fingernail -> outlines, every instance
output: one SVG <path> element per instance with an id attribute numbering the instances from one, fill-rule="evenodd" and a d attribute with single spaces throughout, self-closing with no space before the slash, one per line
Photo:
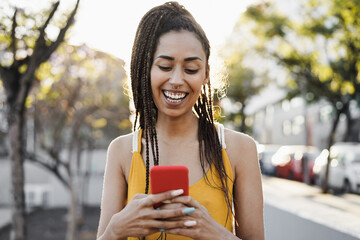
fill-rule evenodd
<path id="1" fill-rule="evenodd" d="M 196 225 L 196 221 L 186 221 L 185 223 L 184 221 L 184 226 L 188 227 L 195 226 Z"/>
<path id="2" fill-rule="evenodd" d="M 166 201 L 162 201 L 162 203 L 167 204 L 171 203 L 171 200 L 164 200 Z"/>
<path id="3" fill-rule="evenodd" d="M 184 215 L 185 214 L 189 214 L 194 212 L 195 210 L 195 208 L 193 207 L 189 207 L 184 209 L 183 210 Z"/>
<path id="4" fill-rule="evenodd" d="M 179 196 L 179 195 L 183 194 L 184 190 L 182 189 L 177 189 L 179 190 L 175 190 L 171 192 L 171 195 L 175 197 L 175 196 Z"/>
<path id="5" fill-rule="evenodd" d="M 162 232 L 166 231 L 162 228 L 158 228 L 158 231 Z"/>

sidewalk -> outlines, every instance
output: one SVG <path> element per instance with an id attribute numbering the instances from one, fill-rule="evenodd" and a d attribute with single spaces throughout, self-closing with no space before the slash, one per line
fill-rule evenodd
<path id="1" fill-rule="evenodd" d="M 263 183 L 264 201 L 268 204 L 283 210 L 297 215 L 298 216 L 331 228 L 341 232 L 349 234 L 360 239 L 360 195 L 350 194 L 346 194 L 337 196 L 330 194 L 322 194 L 320 189 L 316 187 L 307 185 L 299 182 L 263 176 Z"/>

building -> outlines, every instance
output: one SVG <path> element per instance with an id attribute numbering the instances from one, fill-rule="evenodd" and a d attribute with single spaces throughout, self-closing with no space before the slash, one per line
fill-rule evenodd
<path id="1" fill-rule="evenodd" d="M 285 95 L 280 89 L 270 88 L 258 96 L 254 97 L 246 110 L 247 115 L 250 117 L 253 127 L 253 136 L 259 143 L 268 144 L 291 145 L 308 145 L 317 147 L 322 149 L 327 147 L 329 136 L 331 130 L 333 109 L 331 105 L 325 101 L 321 101 L 311 104 L 307 104 L 302 97 L 293 98 L 292 100 L 286 100 Z M 346 116 L 341 114 L 335 137 L 336 141 L 341 141 L 346 130 Z"/>

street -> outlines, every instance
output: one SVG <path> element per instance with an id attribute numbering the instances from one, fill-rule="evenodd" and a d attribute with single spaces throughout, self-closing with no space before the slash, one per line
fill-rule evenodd
<path id="1" fill-rule="evenodd" d="M 359 238 L 350 235 L 333 229 L 304 218 L 298 216 L 275 207 L 265 204 L 264 215 L 265 213 L 265 235 L 267 240 L 332 240 L 358 240 Z"/>
<path id="2" fill-rule="evenodd" d="M 353 194 L 346 194 L 337 196 L 329 194 L 322 194 L 320 189 L 302 183 L 278 178 L 263 177 L 263 185 L 265 205 L 264 211 L 265 225 L 265 234 L 267 240 L 301 240 L 305 239 L 310 240 L 355 240 L 360 239 L 360 196 Z"/>

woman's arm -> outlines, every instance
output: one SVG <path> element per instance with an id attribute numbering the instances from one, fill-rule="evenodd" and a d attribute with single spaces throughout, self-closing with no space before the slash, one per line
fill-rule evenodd
<path id="1" fill-rule="evenodd" d="M 102 197 L 101 204 L 101 211 L 99 224 L 97 236 L 99 238 L 105 231 L 110 221 L 111 217 L 125 207 L 126 202 L 127 190 L 127 185 L 124 172 L 121 164 L 125 161 L 130 161 L 132 156 L 131 155 L 131 135 L 127 135 L 116 139 L 110 144 L 108 149 L 106 165 L 104 177 Z"/>
<path id="2" fill-rule="evenodd" d="M 253 139 L 247 135 L 229 130 L 227 130 L 226 133 L 227 152 L 234 169 L 234 195 L 235 225 L 236 235 L 240 238 L 246 240 L 256 239 L 257 240 L 264 240 L 263 206 L 263 199 L 261 177 L 258 160 L 258 156 L 255 143 Z"/>

